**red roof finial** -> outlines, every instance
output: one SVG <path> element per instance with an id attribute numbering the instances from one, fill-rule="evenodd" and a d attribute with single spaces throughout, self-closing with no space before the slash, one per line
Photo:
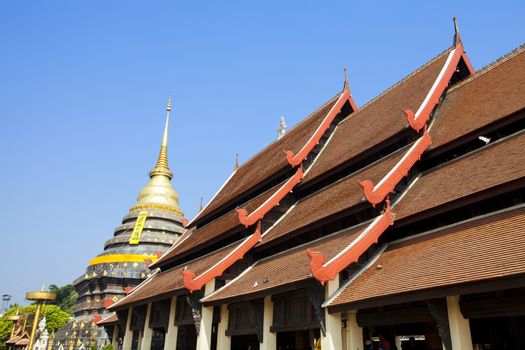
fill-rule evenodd
<path id="1" fill-rule="evenodd" d="M 454 15 L 453 19 L 455 32 L 453 42 L 453 46 L 456 47 L 460 44 L 461 44 L 461 39 L 458 27 L 456 15 L 455 17 Z"/>

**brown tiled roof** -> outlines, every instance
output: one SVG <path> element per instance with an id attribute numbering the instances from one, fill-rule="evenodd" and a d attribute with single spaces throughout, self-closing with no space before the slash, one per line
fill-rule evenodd
<path id="1" fill-rule="evenodd" d="M 284 167 L 289 166 L 283 150 L 299 151 L 308 140 L 337 100 L 339 93 L 321 107 L 310 115 L 289 131 L 280 139 L 274 142 L 243 164 L 239 168 L 221 190 L 196 218 L 194 221 L 202 218 L 226 203 L 230 200 L 243 193 L 270 176 L 274 174 Z"/>
<path id="2" fill-rule="evenodd" d="M 397 220 L 453 201 L 496 186 L 521 178 L 525 177 L 525 133 L 521 133 L 487 146 L 479 150 L 425 173 L 414 184 L 394 209 Z"/>
<path id="3" fill-rule="evenodd" d="M 186 266 L 195 272 L 197 276 L 212 266 L 234 249 L 238 243 L 235 243 L 210 254 L 204 256 L 189 262 L 161 272 L 154 275 L 137 287 L 127 296 L 111 306 L 109 310 L 118 310 L 126 307 L 131 304 L 143 304 L 148 302 L 154 298 L 156 299 L 169 296 L 179 290 L 185 288 L 183 282 L 181 270 Z"/>
<path id="4" fill-rule="evenodd" d="M 237 213 L 236 213 L 235 209 L 204 226 L 200 227 L 192 232 L 189 237 L 165 254 L 160 260 L 155 263 L 155 266 L 160 266 L 170 260 L 177 255 L 187 251 L 212 240 L 232 229 L 240 225 Z M 249 201 L 241 206 L 251 212 L 265 201 L 278 189 L 280 184 Z"/>
<path id="5" fill-rule="evenodd" d="M 462 136 L 520 110 L 525 108 L 525 46 L 501 61 L 477 73 L 472 77 L 450 89 L 443 103 L 429 132 L 433 142 L 432 148 L 436 148 Z"/>
<path id="6" fill-rule="evenodd" d="M 29 340 L 28 338 L 24 338 L 17 341 L 15 345 L 20 346 L 27 346 L 29 344 Z"/>
<path id="7" fill-rule="evenodd" d="M 310 243 L 259 261 L 237 278 L 209 297 L 204 298 L 204 302 L 209 302 L 221 300 L 243 295 L 247 295 L 260 292 L 284 285 L 312 278 L 309 265 L 309 258 L 306 252 L 308 247 L 323 254 L 328 261 L 334 256 L 344 247 L 351 243 L 367 226 L 363 224 Z"/>
<path id="8" fill-rule="evenodd" d="M 402 131 L 408 124 L 406 116 L 402 111 L 407 108 L 417 110 L 427 94 L 443 66 L 450 51 L 449 49 L 436 57 L 421 68 L 381 95 L 364 106 L 358 111 L 340 123 L 332 137 L 303 181 L 307 182 L 321 174 L 349 160 L 377 144 Z"/>
<path id="9" fill-rule="evenodd" d="M 100 326 L 105 325 L 106 325 L 118 322 L 118 317 L 116 313 L 117 312 L 112 312 L 96 324 Z"/>
<path id="10" fill-rule="evenodd" d="M 316 222 L 329 216 L 350 208 L 360 203 L 364 197 L 359 181 L 370 180 L 377 183 L 401 158 L 408 147 L 402 149 L 332 185 L 302 200 L 289 212 L 264 236 L 261 244 L 265 244 L 282 236 L 303 227 L 314 224 Z"/>
<path id="11" fill-rule="evenodd" d="M 399 294 L 498 278 L 525 273 L 525 206 L 470 221 L 411 239 L 390 245 L 370 267 L 365 270 L 336 296 L 329 306 L 347 304 L 350 308 L 352 303 Z M 381 264 L 381 269 L 376 268 Z"/>
<path id="12" fill-rule="evenodd" d="M 6 341 L 5 344 L 16 344 L 21 338 L 21 336 L 15 336 L 11 338 Z"/>

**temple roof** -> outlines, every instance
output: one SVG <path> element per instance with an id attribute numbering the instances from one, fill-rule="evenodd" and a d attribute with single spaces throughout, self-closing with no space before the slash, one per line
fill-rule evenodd
<path id="1" fill-rule="evenodd" d="M 197 222 L 220 207 L 242 194 L 246 192 L 261 182 L 276 174 L 279 171 L 289 166 L 283 150 L 299 151 L 319 125 L 328 112 L 336 102 L 340 94 L 337 94 L 322 106 L 307 117 L 290 130 L 281 138 L 275 141 L 251 158 L 242 164 L 232 175 L 215 196 L 196 217 L 192 222 Z"/>
<path id="2" fill-rule="evenodd" d="M 359 185 L 359 181 L 365 178 L 374 180 L 378 180 L 386 174 L 390 168 L 402 157 L 404 148 L 364 168 L 337 182 L 332 184 L 313 194 L 302 199 L 272 228 L 263 235 L 262 245 L 269 243 L 279 238 L 302 228 L 312 229 L 317 225 L 322 224 L 324 220 L 331 216 L 342 212 L 364 202 L 363 191 Z"/>
<path id="3" fill-rule="evenodd" d="M 234 208 L 232 210 L 213 221 L 188 233 L 188 237 L 172 247 L 167 253 L 152 266 L 153 267 L 161 266 L 175 257 L 204 244 L 208 244 L 215 241 L 219 238 L 223 237 L 232 230 L 236 229 L 241 230 L 245 228 L 241 226 L 238 216 Z M 271 196 L 279 186 L 276 186 L 271 189 L 243 204 L 242 207 L 250 211 L 254 210 Z"/>
<path id="4" fill-rule="evenodd" d="M 395 209 L 396 217 L 398 221 L 411 215 L 423 213 L 430 209 L 435 208 L 492 188 L 512 182 L 525 176 L 525 152 L 525 130 L 517 134 L 488 145 L 478 150 L 444 164 L 425 173 L 414 183 Z"/>
<path id="5" fill-rule="evenodd" d="M 224 243 L 235 242 L 223 249 L 191 261 L 187 271 L 203 280 L 218 276 L 251 249 L 249 261 L 264 257 L 203 301 L 207 303 L 244 298 L 259 297 L 288 285 L 314 282 L 312 274 L 323 283 L 335 276 L 372 247 L 382 237 L 379 243 L 396 239 L 393 235 L 404 225 L 436 215 L 523 187 L 525 175 L 525 133 L 519 125 L 497 134 L 487 145 L 476 139 L 485 132 L 498 130 L 520 119 L 512 116 L 522 113 L 525 102 L 525 77 L 523 48 L 475 74 L 458 38 L 456 44 L 365 105 L 362 109 L 353 108 L 351 113 L 345 112 L 330 128 L 328 133 L 310 158 L 302 156 L 295 163 L 283 155 L 283 150 L 290 150 L 296 154 L 311 139 L 344 95 L 337 95 L 280 139 L 266 148 L 237 169 L 216 195 L 191 224 L 191 228 L 154 267 L 168 268 L 177 263 L 178 267 L 163 271 L 146 285 L 136 289 L 135 297 L 127 296 L 126 302 L 143 302 L 159 295 L 168 296 L 182 289 L 198 290 L 203 284 L 191 289 L 187 278 L 183 280 L 181 270 L 187 265 L 181 262 L 209 252 Z M 286 194 L 292 191 L 283 207 L 266 219 L 266 225 L 261 225 L 263 214 L 245 225 L 259 224 L 255 231 L 245 230 L 239 205 L 249 213 L 255 213 L 280 191 Z M 363 183 L 368 179 L 374 189 L 383 189 L 377 201 L 372 200 Z M 322 255 L 321 269 L 316 270 L 314 258 L 310 253 Z M 298 173 L 303 181 L 284 188 Z M 381 236 L 393 223 L 393 233 Z M 324 279 L 315 271 L 323 270 L 324 276 L 333 276 Z M 227 253 L 215 256 L 224 249 L 228 249 Z M 271 203 L 275 207 L 283 197 Z M 332 233 L 347 225 L 351 227 Z M 169 277 L 173 283 L 167 287 Z M 224 264 L 226 257 L 233 257 Z M 390 208 L 389 194 L 393 202 Z M 378 214 L 386 206 L 385 212 Z"/>
<path id="6" fill-rule="evenodd" d="M 222 288 L 201 300 L 206 303 L 221 301 L 231 298 L 238 297 L 249 298 L 260 297 L 262 292 L 267 293 L 271 290 L 286 284 L 291 284 L 313 278 L 312 277 L 309 266 L 309 258 L 304 252 L 308 248 L 323 252 L 328 259 L 336 255 L 342 247 L 353 242 L 366 227 L 366 223 L 342 231 L 312 242 L 300 246 L 258 261 L 235 279 Z"/>
<path id="7" fill-rule="evenodd" d="M 197 273 L 202 273 L 227 255 L 235 248 L 235 244 L 233 244 L 206 255 L 199 258 L 164 271 L 154 274 L 135 288 L 124 298 L 110 306 L 109 310 L 113 311 L 122 309 L 132 304 L 143 304 L 148 302 L 153 299 L 157 300 L 171 296 L 184 289 L 182 270 L 186 269 L 190 269 Z"/>
<path id="8" fill-rule="evenodd" d="M 446 97 L 438 111 L 436 119 L 429 131 L 433 142 L 431 148 L 438 148 L 443 145 L 459 138 L 464 138 L 477 130 L 485 127 L 520 110 L 525 108 L 525 61 L 525 45 L 524 45 L 479 71 L 474 75 L 458 83 L 447 91 Z M 475 133 L 471 137 L 476 138 L 480 135 Z"/>
<path id="9" fill-rule="evenodd" d="M 462 284 L 491 280 L 525 273 L 525 206 L 521 205 L 517 208 L 512 208 L 419 235 L 415 237 L 391 243 L 372 263 L 361 271 L 359 275 L 349 281 L 335 298 L 327 303 L 331 309 L 344 304 L 346 309 L 351 309 L 381 305 L 379 298 L 389 296 L 397 296 L 423 290 L 428 290 Z"/>
<path id="10" fill-rule="evenodd" d="M 100 326 L 112 324 L 118 322 L 118 317 L 116 313 L 117 312 L 113 312 L 111 313 L 110 313 L 104 318 L 97 322 L 97 325 Z"/>
<path id="11" fill-rule="evenodd" d="M 312 168 L 307 174 L 304 181 L 306 183 L 324 173 L 334 169 L 343 163 L 360 156 L 365 152 L 380 143 L 399 133 L 408 127 L 406 116 L 402 113 L 405 108 L 416 109 L 421 104 L 444 64 L 451 49 L 450 48 L 432 59 L 414 72 L 366 104 L 358 111 L 341 122 L 338 126 L 334 134 L 323 150 L 322 155 L 315 163 Z"/>

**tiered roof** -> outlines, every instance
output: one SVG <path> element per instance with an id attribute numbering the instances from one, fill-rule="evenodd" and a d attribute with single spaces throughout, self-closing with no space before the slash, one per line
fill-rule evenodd
<path id="1" fill-rule="evenodd" d="M 154 265 L 164 270 L 116 305 L 122 307 L 131 303 L 143 303 L 155 296 L 173 294 L 184 286 L 191 291 L 201 288 L 207 276 L 217 277 L 254 248 L 260 259 L 219 290 L 204 298 L 203 302 L 213 304 L 232 300 L 238 297 L 254 298 L 286 285 L 290 286 L 314 282 L 313 276 L 323 283 L 356 261 L 378 241 L 385 230 L 396 230 L 407 222 L 407 218 L 446 207 L 450 210 L 459 201 L 464 204 L 474 196 L 507 186 L 523 186 L 525 175 L 524 133 L 520 132 L 508 137 L 504 134 L 496 135 L 503 138 L 480 149 L 482 142 L 458 151 L 466 155 L 451 153 L 436 163 L 437 155 L 451 148 L 476 140 L 480 132 L 493 131 L 516 121 L 525 106 L 525 56 L 523 47 L 475 75 L 459 39 L 455 44 L 357 111 L 351 100 L 347 87 L 283 137 L 252 158 L 237 170 L 208 205 L 193 221 L 184 237 Z M 324 123 L 327 139 L 316 148 L 309 148 L 308 160 L 304 168 L 293 159 L 319 132 Z M 238 241 L 217 252 L 186 262 L 184 256 L 195 256 L 228 237 L 233 237 L 232 232 L 239 234 Z M 322 230 L 311 236 L 304 236 L 334 221 L 354 215 L 351 226 L 334 233 Z M 274 210 L 286 194 L 293 204 L 272 216 L 270 224 L 260 226 L 261 221 L 270 210 Z M 339 103 L 347 90 L 350 107 L 344 111 Z M 250 221 L 250 217 L 267 205 L 269 209 Z M 284 251 L 276 244 L 282 242 L 292 248 Z M 395 193 L 392 204 L 387 200 L 391 192 Z M 234 252 L 242 250 L 242 254 L 233 259 Z M 400 183 L 409 174 L 408 183 Z M 165 282 L 169 273 L 172 283 Z M 234 210 L 240 205 L 245 211 Z M 283 150 L 293 151 L 285 156 Z M 330 112 L 335 109 L 339 118 Z M 424 160 L 420 169 L 419 158 Z"/>
<path id="2" fill-rule="evenodd" d="M 352 309 L 382 305 L 380 298 L 390 297 L 399 302 L 414 300 L 414 295 L 408 294 L 424 290 L 428 292 L 419 299 L 431 298 L 429 290 L 448 288 L 462 284 L 486 281 L 490 282 L 497 278 L 515 276 L 525 273 L 525 206 L 521 205 L 519 207 L 508 209 L 413 237 L 390 243 L 360 274 L 346 284 L 334 298 L 326 304 L 333 311 L 340 310 L 342 306 Z M 519 287 L 514 282 L 512 287 Z"/>
<path id="3" fill-rule="evenodd" d="M 199 214 L 192 220 L 192 224 L 197 223 L 207 216 L 211 214 L 216 210 L 263 182 L 276 175 L 279 171 L 288 170 L 289 165 L 284 155 L 283 150 L 289 150 L 293 152 L 298 152 L 308 140 L 337 101 L 341 94 L 337 94 L 308 116 L 301 122 L 289 131 L 281 138 L 277 140 L 240 166 L 238 170 L 234 172 L 221 189 Z"/>

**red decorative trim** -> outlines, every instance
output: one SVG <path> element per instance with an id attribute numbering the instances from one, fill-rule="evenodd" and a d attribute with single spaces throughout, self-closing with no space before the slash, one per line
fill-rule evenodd
<path id="1" fill-rule="evenodd" d="M 104 301 L 104 306 L 107 310 L 113 303 L 114 305 L 114 301 L 110 298 L 105 298 Z"/>
<path id="2" fill-rule="evenodd" d="M 199 290 L 207 283 L 214 278 L 222 275 L 223 272 L 237 261 L 243 258 L 246 252 L 247 252 L 261 240 L 261 222 L 259 221 L 253 234 L 248 237 L 232 251 L 210 268 L 199 276 L 195 277 L 195 272 L 189 269 L 183 269 L 182 271 L 184 285 L 191 293 L 194 291 Z"/>
<path id="3" fill-rule="evenodd" d="M 126 292 L 126 295 L 130 293 L 133 289 L 133 288 L 132 286 L 128 286 L 124 288 L 125 294 Z"/>
<path id="4" fill-rule="evenodd" d="M 431 144 L 431 139 L 425 127 L 424 134 L 410 148 L 403 157 L 377 185 L 375 185 L 369 180 L 359 181 L 366 198 L 374 207 L 379 203 L 390 193 L 392 193 L 395 187 L 403 177 L 407 176 L 408 172 L 417 161 L 420 160 L 421 156 Z"/>
<path id="5" fill-rule="evenodd" d="M 332 122 L 336 116 L 341 110 L 345 102 L 348 101 L 350 104 L 354 112 L 358 110 L 358 109 L 350 94 L 349 89 L 345 87 L 343 92 L 338 99 L 336 103 L 332 107 L 328 113 L 314 133 L 307 142 L 301 149 L 298 153 L 294 155 L 293 151 L 285 151 L 286 156 L 289 163 L 292 167 L 299 165 L 308 155 L 311 151 L 319 142 L 321 138 L 329 127 Z"/>
<path id="6" fill-rule="evenodd" d="M 395 221 L 390 207 L 390 203 L 387 199 L 387 207 L 384 213 L 378 217 L 351 243 L 329 261 L 325 262 L 325 258 L 322 253 L 313 251 L 308 248 L 307 253 L 310 258 L 310 270 L 313 276 L 324 285 L 327 281 L 332 280 L 344 269 L 352 263 L 357 262 L 359 258 L 372 244 L 377 243 L 378 239 L 385 230 Z"/>
<path id="7" fill-rule="evenodd" d="M 263 203 L 250 214 L 249 215 L 246 209 L 242 208 L 236 209 L 239 219 L 240 223 L 247 227 L 252 225 L 260 220 L 286 196 L 304 176 L 301 165 L 301 167 L 299 167 L 294 175 Z"/>
<path id="8" fill-rule="evenodd" d="M 183 217 L 182 224 L 185 229 L 189 224 L 189 223 L 188 219 L 184 218 Z"/>
<path id="9" fill-rule="evenodd" d="M 474 74 L 475 72 L 465 52 L 461 43 L 460 42 L 455 49 L 451 51 L 441 71 L 428 94 L 416 113 L 409 109 L 404 110 L 410 125 L 413 129 L 419 132 L 424 126 L 428 120 L 433 109 L 439 102 L 440 97 L 448 86 L 449 82 L 456 70 L 458 63 L 462 57 L 470 73 Z"/>
<path id="10" fill-rule="evenodd" d="M 94 319 L 95 324 L 99 324 L 97 323 L 100 322 L 102 320 L 102 316 L 97 314 L 96 316 L 95 314 L 93 321 Z"/>

